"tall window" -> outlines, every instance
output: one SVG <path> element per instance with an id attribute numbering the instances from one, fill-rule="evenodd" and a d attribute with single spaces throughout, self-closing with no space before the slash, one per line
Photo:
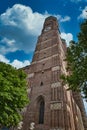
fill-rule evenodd
<path id="1" fill-rule="evenodd" d="M 43 82 L 42 83 L 41 81 L 40 86 L 43 86 Z"/>
<path id="2" fill-rule="evenodd" d="M 43 98 L 40 102 L 39 107 L 39 124 L 43 124 L 44 122 L 44 101 Z"/>

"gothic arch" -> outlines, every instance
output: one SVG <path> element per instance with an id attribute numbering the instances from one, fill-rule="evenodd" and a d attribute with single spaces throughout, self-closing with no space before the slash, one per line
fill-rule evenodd
<path id="1" fill-rule="evenodd" d="M 44 117 L 45 107 L 45 103 L 44 98 L 41 94 L 37 99 L 37 103 L 38 113 L 38 124 L 44 124 Z"/>

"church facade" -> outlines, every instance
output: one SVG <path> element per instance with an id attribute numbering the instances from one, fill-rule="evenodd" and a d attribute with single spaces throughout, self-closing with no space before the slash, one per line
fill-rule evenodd
<path id="1" fill-rule="evenodd" d="M 47 18 L 46 19 L 44 23 L 41 35 L 39 36 L 31 65 L 24 68 L 23 67 L 24 70 L 27 74 L 27 80 L 29 85 L 28 92 L 29 97 L 30 101 L 29 105 L 28 105 L 24 114 L 23 126 L 23 130 L 31 130 L 32 125 L 32 123 L 35 130 L 87 130 L 86 119 L 86 115 L 82 99 L 80 95 L 80 94 L 72 92 L 73 91 L 67 91 L 68 86 L 63 84 L 63 83 L 60 77 L 63 74 L 67 74 L 65 58 L 67 47 L 64 39 L 61 39 L 60 35 L 59 26 L 56 18 L 52 16 L 51 16 Z"/>

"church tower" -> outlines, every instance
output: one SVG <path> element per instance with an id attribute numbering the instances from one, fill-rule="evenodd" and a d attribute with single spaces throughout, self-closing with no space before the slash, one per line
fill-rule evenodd
<path id="1" fill-rule="evenodd" d="M 64 39 L 61 39 L 60 35 L 59 26 L 56 18 L 52 16 L 50 16 L 45 20 L 41 35 L 39 36 L 31 65 L 24 68 L 24 70 L 27 74 L 27 78 L 29 85 L 28 93 L 29 95 L 30 103 L 27 107 L 25 114 L 24 112 L 23 130 L 31 130 L 31 127 L 32 123 L 35 123 L 34 129 L 37 130 L 87 130 L 85 125 L 84 127 L 83 119 L 80 107 L 82 104 L 81 103 L 82 100 L 80 98 L 80 106 L 78 104 L 72 91 L 67 91 L 68 86 L 63 84 L 61 78 L 60 79 L 61 74 L 67 74 L 66 69 L 65 55 L 66 53 L 67 48 L 66 47 L 66 43 Z M 85 112 L 83 106 L 82 110 Z M 86 118 L 85 116 L 84 120 L 84 122 Z"/>

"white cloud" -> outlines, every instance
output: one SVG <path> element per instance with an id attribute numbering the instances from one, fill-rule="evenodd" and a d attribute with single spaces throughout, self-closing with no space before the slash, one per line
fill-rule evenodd
<path id="1" fill-rule="evenodd" d="M 12 52 L 18 50 L 24 50 L 25 52 L 29 52 L 33 50 L 35 46 L 37 36 L 40 34 L 44 21 L 47 16 L 49 16 L 49 14 L 43 14 L 43 15 L 37 12 L 33 12 L 31 8 L 20 4 L 16 4 L 11 8 L 7 9 L 5 13 L 1 14 L 0 19 L 0 24 L 1 22 L 0 26 L 1 30 L 0 28 L 0 34 L 3 39 L 2 41 L 1 39 L 1 44 L 2 42 L 6 43 L 6 45 L 3 46 L 3 44 L 0 45 L 0 53 L 3 54 L 10 52 Z M 10 42 L 11 44 L 12 42 L 15 44 L 11 45 L 7 44 L 8 43 Z"/>
<path id="2" fill-rule="evenodd" d="M 4 56 L 0 54 L 0 61 L 2 62 L 9 63 L 9 60 Z"/>
<path id="3" fill-rule="evenodd" d="M 12 46 L 15 42 L 15 40 L 10 40 L 4 37 L 1 41 L 2 43 L 6 43 L 8 45 Z"/>
<path id="4" fill-rule="evenodd" d="M 63 17 L 65 18 L 61 18 L 60 22 L 63 22 L 70 21 L 71 18 L 68 16 Z"/>
<path id="5" fill-rule="evenodd" d="M 18 69 L 19 68 L 26 67 L 24 66 L 30 65 L 30 62 L 27 60 L 26 60 L 22 62 L 16 59 L 11 63 L 10 64 Z"/>
<path id="6" fill-rule="evenodd" d="M 60 15 L 55 15 L 53 16 L 57 17 L 58 21 L 61 22 L 65 22 L 70 21 L 71 18 L 69 16 L 65 16 L 63 17 Z"/>
<path id="7" fill-rule="evenodd" d="M 65 39 L 66 41 L 68 47 L 69 45 L 69 43 L 72 39 L 73 41 L 73 35 L 71 33 L 67 33 L 63 32 L 61 34 L 61 38 Z"/>
<path id="8" fill-rule="evenodd" d="M 22 61 L 20 61 L 16 59 L 12 62 L 9 61 L 11 60 L 8 60 L 5 56 L 1 55 L 0 56 L 0 61 L 11 65 L 17 68 L 18 69 L 24 67 L 31 64 L 30 63 L 28 60 Z"/>
<path id="9" fill-rule="evenodd" d="M 83 19 L 87 19 L 87 6 L 81 11 L 83 12 L 79 15 L 78 19 L 82 18 Z"/>
<path id="10" fill-rule="evenodd" d="M 30 51 L 34 50 L 37 38 L 37 37 L 41 32 L 42 28 L 45 18 L 51 15 L 47 12 L 46 12 L 43 14 L 41 14 L 37 12 L 33 12 L 33 11 L 30 7 L 23 5 L 19 4 L 15 4 L 12 8 L 8 8 L 5 13 L 1 14 L 0 19 L 0 36 L 2 40 L 0 42 L 0 52 L 1 54 L 5 54 L 9 52 L 13 52 L 17 50 L 22 50 L 26 52 L 32 52 Z M 63 19 L 61 15 L 53 15 L 57 17 L 60 22 L 65 22 L 70 20 L 70 17 L 68 16 L 64 16 Z"/>
<path id="11" fill-rule="evenodd" d="M 9 52 L 13 52 L 17 50 L 19 48 L 16 48 L 15 44 L 15 40 L 13 39 L 9 39 L 5 37 L 0 41 L 0 52 L 1 54 L 5 54 Z"/>

